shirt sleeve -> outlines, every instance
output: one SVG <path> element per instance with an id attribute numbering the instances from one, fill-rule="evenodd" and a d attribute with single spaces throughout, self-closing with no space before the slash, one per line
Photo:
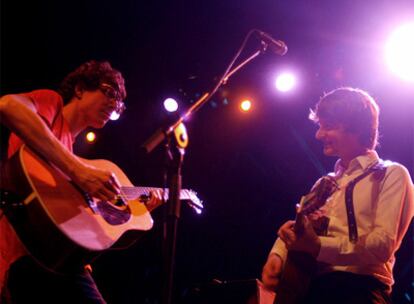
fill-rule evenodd
<path id="1" fill-rule="evenodd" d="M 414 189 L 408 171 L 402 166 L 398 164 L 394 164 L 388 168 L 384 178 L 379 188 L 379 192 L 377 202 L 375 216 L 371 232 L 361 236 L 356 244 L 353 244 L 349 241 L 348 236 L 333 237 L 325 236 L 320 237 L 321 243 L 321 249 L 317 258 L 318 261 L 336 265 L 360 265 L 384 263 L 390 259 L 399 247 L 408 228 L 411 220 L 414 214 Z"/>
<path id="2" fill-rule="evenodd" d="M 39 90 L 35 90 L 27 93 L 23 93 L 23 95 L 31 100 L 35 106 L 37 110 L 38 115 L 42 117 L 42 118 L 47 124 L 51 128 L 53 124 L 55 119 L 63 108 L 63 102 L 61 96 L 56 92 L 52 90 L 43 89 Z"/>
<path id="3" fill-rule="evenodd" d="M 287 256 L 287 250 L 286 245 L 282 239 L 278 238 L 277 238 L 269 254 L 276 254 L 282 258 L 283 264 L 285 263 Z"/>
<path id="4" fill-rule="evenodd" d="M 20 94 L 23 96 L 30 99 L 34 105 L 37 113 L 51 130 L 53 129 L 53 126 L 56 120 L 60 115 L 63 108 L 63 101 L 60 95 L 56 92 L 52 90 L 42 89 Z M 15 153 L 16 153 L 23 143 L 21 139 L 14 133 L 11 133 L 9 138 L 8 145 L 8 157 L 11 157 Z M 66 146 L 68 146 L 70 150 L 73 142 L 72 138 L 69 140 L 64 140 Z"/>

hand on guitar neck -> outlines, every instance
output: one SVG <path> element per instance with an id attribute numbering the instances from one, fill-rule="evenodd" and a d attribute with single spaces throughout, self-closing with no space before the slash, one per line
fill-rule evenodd
<path id="1" fill-rule="evenodd" d="M 155 209 L 163 203 L 164 201 L 162 197 L 163 197 L 163 189 L 154 189 L 150 191 L 149 192 L 149 196 L 140 199 L 140 201 L 144 203 L 149 212 L 153 211 Z"/>
<path id="2" fill-rule="evenodd" d="M 280 227 L 278 232 L 278 236 L 284 241 L 288 250 L 296 251 L 300 251 L 308 253 L 315 257 L 319 254 L 321 244 L 320 240 L 307 216 L 298 213 L 296 221 L 288 221 Z"/>
<path id="3" fill-rule="evenodd" d="M 320 249 L 320 241 L 309 219 L 302 214 L 298 213 L 296 221 L 289 221 L 282 225 L 278 232 L 279 237 L 285 242 L 288 250 L 305 252 L 308 253 L 315 258 L 318 254 Z M 283 259 L 274 253 L 271 253 L 268 258 L 266 263 L 263 268 L 262 273 L 262 281 L 265 287 L 269 290 L 276 290 L 281 277 L 283 266 Z"/>
<path id="4" fill-rule="evenodd" d="M 309 219 L 300 213 L 297 217 L 296 221 L 289 221 L 282 225 L 278 232 L 279 237 L 285 242 L 288 250 L 297 251 L 308 253 L 314 258 L 318 255 L 320 248 L 320 241 Z M 275 253 L 271 253 L 268 258 L 262 270 L 262 281 L 265 288 L 272 291 L 276 290 L 280 282 L 283 268 L 283 261 L 281 257 Z M 298 228 L 295 232 L 295 225 Z"/>

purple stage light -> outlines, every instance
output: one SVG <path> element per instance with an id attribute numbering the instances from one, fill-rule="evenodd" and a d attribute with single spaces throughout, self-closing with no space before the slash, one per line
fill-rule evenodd
<path id="1" fill-rule="evenodd" d="M 275 83 L 276 89 L 282 92 L 286 92 L 290 91 L 294 88 L 296 84 L 296 80 L 295 76 L 291 73 L 287 73 L 283 73 L 277 76 Z"/>
<path id="2" fill-rule="evenodd" d="M 174 112 L 178 110 L 178 103 L 175 99 L 171 98 L 168 98 L 164 100 L 164 108 L 169 112 Z"/>
<path id="3" fill-rule="evenodd" d="M 387 41 L 385 48 L 385 59 L 388 66 L 391 71 L 402 79 L 409 82 L 414 82 L 414 22 L 403 25 L 393 31 Z"/>

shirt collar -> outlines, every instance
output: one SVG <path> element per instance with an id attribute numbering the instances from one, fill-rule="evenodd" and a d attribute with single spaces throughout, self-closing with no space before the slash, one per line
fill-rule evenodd
<path id="1" fill-rule="evenodd" d="M 357 157 L 351 160 L 347 169 L 346 169 L 342 166 L 341 159 L 338 160 L 335 165 L 334 170 L 336 175 L 340 175 L 346 172 L 350 173 L 358 169 L 366 170 L 364 169 L 366 169 L 375 163 L 379 161 L 379 157 L 376 151 L 374 150 L 370 150 L 364 154 Z"/>

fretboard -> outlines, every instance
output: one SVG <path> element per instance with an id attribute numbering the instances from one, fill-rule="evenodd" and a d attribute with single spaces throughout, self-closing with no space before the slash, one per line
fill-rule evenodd
<path id="1" fill-rule="evenodd" d="M 122 194 L 127 200 L 131 200 L 150 196 L 151 191 L 159 190 L 163 191 L 165 200 L 168 200 L 169 195 L 169 190 L 160 188 L 152 187 L 148 187 L 124 186 L 120 188 Z M 183 200 L 191 201 L 192 203 L 200 208 L 203 208 L 203 204 L 192 190 L 182 189 L 180 193 L 180 199 Z"/>

